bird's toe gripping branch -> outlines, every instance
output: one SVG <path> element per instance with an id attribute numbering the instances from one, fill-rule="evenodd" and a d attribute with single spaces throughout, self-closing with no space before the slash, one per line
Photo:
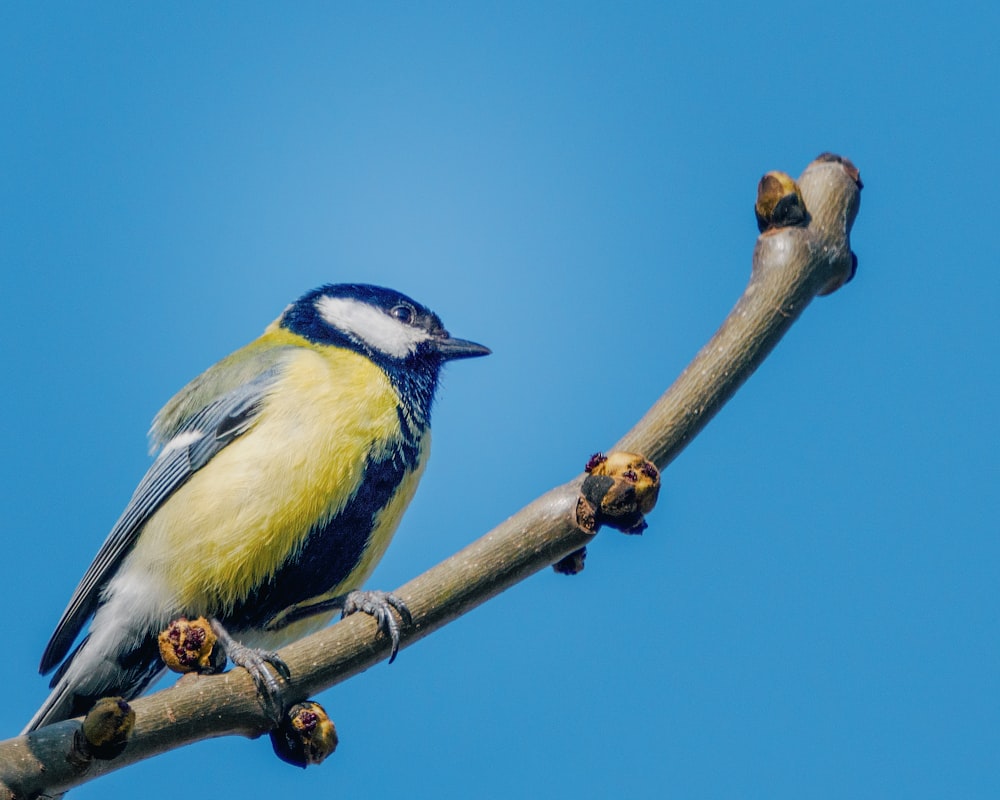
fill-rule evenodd
<path id="1" fill-rule="evenodd" d="M 607 525 L 628 534 L 641 534 L 647 526 L 644 515 L 650 512 L 656 504 L 661 484 L 660 473 L 654 464 L 641 455 L 616 451 L 608 455 L 597 453 L 591 457 L 585 468 L 587 474 L 582 484 L 576 511 L 577 524 L 581 530 L 594 535 L 602 525 Z M 581 548 L 554 564 L 553 569 L 562 574 L 576 574 L 583 569 L 587 548 Z"/>
<path id="2" fill-rule="evenodd" d="M 374 590 L 354 590 L 342 598 L 342 618 L 358 612 L 362 612 L 374 618 L 379 631 L 390 638 L 391 646 L 389 663 L 393 662 L 399 650 L 401 629 L 393 610 L 405 624 L 412 625 L 412 617 L 405 603 L 397 596 L 389 592 Z"/>
<path id="3" fill-rule="evenodd" d="M 282 689 L 271 668 L 286 682 L 290 677 L 290 669 L 275 652 L 246 646 L 234 639 L 219 621 L 200 617 L 192 621 L 182 617 L 174 621 L 158 637 L 161 658 L 169 669 L 178 673 L 196 672 L 202 674 L 211 674 L 223 671 L 227 658 L 236 666 L 245 668 L 254 681 L 262 704 L 268 716 L 277 724 L 283 717 Z"/>
<path id="4" fill-rule="evenodd" d="M 269 667 L 272 667 L 279 676 L 286 681 L 290 679 L 290 670 L 283 660 L 273 651 L 249 647 L 235 640 L 218 621 L 213 619 L 210 623 L 212 630 L 225 650 L 226 654 L 233 664 L 244 668 L 252 677 L 265 710 L 270 718 L 277 723 L 282 718 L 284 705 L 281 686 Z"/>
<path id="5" fill-rule="evenodd" d="M 201 617 L 191 620 L 181 617 L 159 635 L 160 656 L 168 668 L 179 673 L 215 674 L 224 670 L 228 657 L 235 665 L 244 667 L 253 678 L 264 709 L 275 725 L 269 733 L 275 754 L 287 763 L 304 768 L 321 762 L 334 752 L 338 743 L 336 728 L 324 708 L 314 700 L 297 703 L 284 714 L 281 688 L 269 669 L 268 664 L 287 682 L 291 674 L 284 661 L 275 653 L 248 647 L 234 640 L 219 622 Z M 98 704 L 85 721 L 83 733 L 88 734 L 87 721 L 94 717 L 91 727 L 95 731 L 74 748 L 83 757 L 110 757 L 124 747 L 124 736 L 113 727 L 112 718 L 119 705 L 131 715 L 125 734 L 130 730 L 135 715 L 121 698 L 107 698 Z M 359 596 L 356 611 L 378 606 L 377 599 L 365 604 L 365 598 Z M 390 595 L 386 605 L 402 606 L 408 620 L 409 613 L 399 599 Z M 385 593 L 356 593 L 376 595 Z"/>

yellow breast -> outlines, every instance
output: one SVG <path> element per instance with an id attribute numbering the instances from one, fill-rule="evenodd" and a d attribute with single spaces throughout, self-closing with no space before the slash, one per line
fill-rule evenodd
<path id="1" fill-rule="evenodd" d="M 368 459 L 376 459 L 398 446 L 401 437 L 398 395 L 385 373 L 368 359 L 352 351 L 331 347 L 296 349 L 267 398 L 253 428 L 220 451 L 158 510 L 142 531 L 129 562 L 143 564 L 175 591 L 177 612 L 222 615 L 265 583 L 300 550 L 311 528 L 337 515 L 358 488 Z M 406 476 L 378 518 L 363 557 L 336 592 L 359 586 L 381 557 L 415 488 L 429 448 L 429 437 L 424 437 L 416 468 Z"/>

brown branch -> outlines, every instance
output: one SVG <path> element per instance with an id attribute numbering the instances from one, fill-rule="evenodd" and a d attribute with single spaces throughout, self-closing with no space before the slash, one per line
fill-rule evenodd
<path id="1" fill-rule="evenodd" d="M 860 181 L 856 169 L 847 161 L 824 153 L 806 169 L 798 182 L 808 215 L 790 216 L 758 237 L 749 284 L 726 320 L 664 395 L 613 449 L 642 453 L 661 469 L 670 463 L 754 371 L 815 296 L 835 290 L 854 274 L 849 235 L 859 204 Z M 0 743 L 0 799 L 33 797 L 63 791 L 105 773 L 193 741 L 232 734 L 254 737 L 268 731 L 270 724 L 257 701 L 254 683 L 243 669 L 216 676 L 184 676 L 175 686 L 133 702 L 136 726 L 125 750 L 113 759 L 67 760 L 81 722 L 73 719 Z M 576 514 L 582 475 L 542 496 L 478 540 L 397 590 L 411 610 L 414 624 L 404 630 L 401 644 L 405 647 L 532 574 L 586 545 L 592 537 L 577 525 Z M 356 615 L 287 647 L 281 654 L 293 674 L 285 694 L 286 706 L 304 699 L 374 665 L 388 655 L 388 641 L 374 633 L 374 622 L 363 615 Z M 774 203 L 757 208 L 770 214 Z"/>

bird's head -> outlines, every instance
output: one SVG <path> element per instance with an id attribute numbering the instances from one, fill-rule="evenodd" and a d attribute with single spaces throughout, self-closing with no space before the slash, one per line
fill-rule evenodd
<path id="1" fill-rule="evenodd" d="M 279 321 L 282 326 L 317 344 L 344 347 L 363 354 L 384 369 L 406 398 L 428 413 L 440 368 L 446 361 L 487 355 L 491 352 L 486 346 L 450 336 L 437 315 L 425 306 L 394 290 L 366 284 L 338 284 L 323 286 L 304 295 L 286 309 Z"/>

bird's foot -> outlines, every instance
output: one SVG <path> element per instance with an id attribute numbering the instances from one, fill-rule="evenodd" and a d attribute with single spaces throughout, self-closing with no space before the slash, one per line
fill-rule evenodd
<path id="1" fill-rule="evenodd" d="M 391 651 L 388 663 L 392 663 L 397 654 L 400 641 L 400 625 L 392 611 L 395 611 L 406 625 L 412 624 L 412 618 L 409 609 L 399 597 L 389 592 L 374 590 L 355 590 L 342 597 L 342 618 L 358 612 L 366 613 L 375 619 L 378 630 L 389 637 L 391 642 Z"/>
<path id="2" fill-rule="evenodd" d="M 254 681 L 262 704 L 266 713 L 276 723 L 281 721 L 284 709 L 281 687 L 277 679 L 268 667 L 272 667 L 279 677 L 287 681 L 291 673 L 286 663 L 273 651 L 246 646 L 233 638 L 218 620 L 212 619 L 209 623 L 233 665 L 245 668 Z"/>

